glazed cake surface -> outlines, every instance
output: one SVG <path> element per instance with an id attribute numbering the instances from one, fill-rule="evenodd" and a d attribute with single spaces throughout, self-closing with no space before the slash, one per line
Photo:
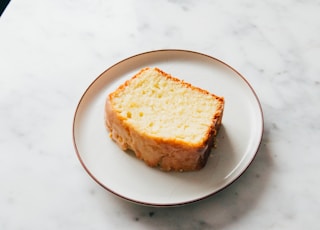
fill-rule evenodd
<path id="1" fill-rule="evenodd" d="M 224 98 L 217 96 L 174 77 L 157 68 L 144 68 L 109 95 L 106 101 L 105 111 L 106 125 L 110 133 L 110 137 L 124 150 L 131 149 L 137 157 L 144 161 L 148 165 L 153 167 L 157 166 L 163 170 L 187 171 L 201 169 L 206 163 L 222 120 L 224 104 Z"/>

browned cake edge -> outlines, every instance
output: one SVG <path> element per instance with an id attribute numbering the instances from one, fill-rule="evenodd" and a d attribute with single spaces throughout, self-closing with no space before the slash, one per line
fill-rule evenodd
<path id="1" fill-rule="evenodd" d="M 213 95 L 219 103 L 218 108 L 212 119 L 212 124 L 202 142 L 197 145 L 187 144 L 184 142 L 177 140 L 164 140 L 161 138 L 149 136 L 138 132 L 121 118 L 113 108 L 112 103 L 112 98 L 118 90 L 121 90 L 129 84 L 132 79 L 136 78 L 144 71 L 149 68 L 145 68 L 123 84 L 119 86 L 117 90 L 109 95 L 106 101 L 105 108 L 105 123 L 110 133 L 110 137 L 124 150 L 130 149 L 135 153 L 136 157 L 144 161 L 148 165 L 152 167 L 158 167 L 165 171 L 187 171 L 198 170 L 204 167 L 206 164 L 212 148 L 214 146 L 216 136 L 220 127 L 223 115 L 224 105 L 224 98 L 211 94 L 207 91 L 193 86 L 190 84 L 177 79 L 157 68 L 154 69 L 159 72 L 164 76 L 180 83 L 195 90 L 197 90 L 203 93 Z"/>

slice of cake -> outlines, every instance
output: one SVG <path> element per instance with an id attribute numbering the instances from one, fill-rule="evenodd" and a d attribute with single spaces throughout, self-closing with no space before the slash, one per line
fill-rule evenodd
<path id="1" fill-rule="evenodd" d="M 188 171 L 201 169 L 206 163 L 222 120 L 224 104 L 224 97 L 219 97 L 199 88 L 195 87 L 168 74 L 157 68 L 145 68 L 128 80 L 109 95 L 106 101 L 105 110 L 106 125 L 110 133 L 110 137 L 124 150 L 130 149 L 149 166 L 158 167 L 165 171 Z"/>

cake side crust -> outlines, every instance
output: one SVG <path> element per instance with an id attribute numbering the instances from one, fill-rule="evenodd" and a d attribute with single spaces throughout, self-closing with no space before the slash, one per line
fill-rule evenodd
<path id="1" fill-rule="evenodd" d="M 110 137 L 124 150 L 131 149 L 137 157 L 142 160 L 148 165 L 152 167 L 158 167 L 165 171 L 188 171 L 202 169 L 205 165 L 213 145 L 214 147 L 215 138 L 220 127 L 223 114 L 224 104 L 224 99 L 214 95 L 218 103 L 216 111 L 213 115 L 211 124 L 207 131 L 200 142 L 191 144 L 180 140 L 159 138 L 137 130 L 121 116 L 117 113 L 112 104 L 112 98 L 115 94 L 115 92 L 108 96 L 105 106 L 105 123 L 110 133 Z M 178 79 L 173 77 L 158 69 L 155 71 L 159 71 L 166 77 L 183 84 L 188 87 L 206 94 L 210 93 L 206 91 L 195 87 L 188 83 L 182 82 Z M 145 69 L 142 69 L 140 72 L 120 86 L 117 90 L 120 90 L 130 84 L 130 80 L 138 77 Z"/>

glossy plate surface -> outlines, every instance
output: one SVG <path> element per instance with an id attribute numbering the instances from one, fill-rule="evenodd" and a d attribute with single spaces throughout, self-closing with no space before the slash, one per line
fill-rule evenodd
<path id="1" fill-rule="evenodd" d="M 114 65 L 101 74 L 88 88 L 82 96 L 75 113 L 73 127 L 73 139 L 76 152 L 82 165 L 91 177 L 99 184 L 109 191 L 125 199 L 142 204 L 157 206 L 171 206 L 184 204 L 196 201 L 214 194 L 227 186 L 237 179 L 247 168 L 255 157 L 261 141 L 263 130 L 263 115 L 259 101 L 251 86 L 236 70 L 218 59 L 200 53 L 184 50 L 159 50 L 139 54 L 126 59 Z M 173 172 L 168 173 L 147 166 L 141 161 L 123 151 L 109 138 L 108 133 L 104 125 L 104 106 L 107 95 L 116 89 L 121 83 L 130 78 L 142 68 L 147 67 L 157 67 L 174 76 L 217 95 L 225 97 L 225 107 L 222 125 L 217 138 L 217 148 L 213 150 L 205 167 L 201 171 L 183 173 Z"/>

